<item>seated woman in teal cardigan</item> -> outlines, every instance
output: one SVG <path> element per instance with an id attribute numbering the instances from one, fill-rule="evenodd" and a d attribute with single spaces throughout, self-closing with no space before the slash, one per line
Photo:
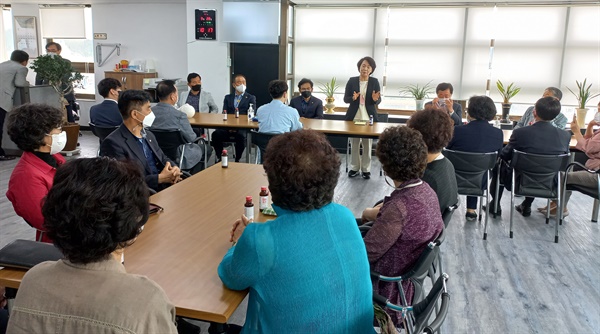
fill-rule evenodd
<path id="1" fill-rule="evenodd" d="M 331 202 L 340 171 L 340 161 L 336 152 L 323 135 L 311 130 L 302 130 L 279 135 L 270 141 L 265 155 L 264 166 L 267 175 L 274 208 L 278 216 L 275 220 L 264 223 L 252 223 L 244 216 L 235 222 L 231 231 L 231 239 L 235 244 L 224 257 L 218 268 L 218 274 L 225 285 L 232 290 L 249 289 L 249 301 L 243 333 L 374 333 L 372 291 L 366 250 L 351 210 Z"/>

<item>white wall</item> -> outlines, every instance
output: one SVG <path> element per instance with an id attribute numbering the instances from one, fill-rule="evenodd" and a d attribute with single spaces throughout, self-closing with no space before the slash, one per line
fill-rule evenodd
<path id="1" fill-rule="evenodd" d="M 211 93 L 217 105 L 221 108 L 224 95 L 230 94 L 229 48 L 229 43 L 222 42 L 223 38 L 223 0 L 202 1 L 196 0 L 187 0 L 186 16 L 187 20 L 186 29 L 186 34 L 181 34 L 187 37 L 187 67 L 188 73 L 195 72 L 201 75 L 203 89 Z M 216 9 L 217 40 L 213 41 L 195 40 L 195 20 L 194 15 L 195 9 Z"/>
<path id="2" fill-rule="evenodd" d="M 183 32 L 186 28 L 185 3 L 148 4 L 96 4 L 92 6 L 93 33 L 107 33 L 107 40 L 94 40 L 94 49 L 98 42 L 108 44 L 121 43 L 121 53 L 117 57 L 116 50 L 103 67 L 95 66 L 95 78 L 96 84 L 104 78 L 104 71 L 109 71 L 114 69 L 116 63 L 123 59 L 131 60 L 138 59 L 153 59 L 159 78 L 186 78 L 187 72 L 186 36 Z M 96 101 L 91 102 L 81 101 L 80 105 L 82 110 L 80 124 L 85 125 L 89 122 L 89 108 L 93 105 L 102 101 L 102 97 L 96 92 Z M 104 58 L 111 52 L 111 47 L 103 47 L 102 54 Z"/>

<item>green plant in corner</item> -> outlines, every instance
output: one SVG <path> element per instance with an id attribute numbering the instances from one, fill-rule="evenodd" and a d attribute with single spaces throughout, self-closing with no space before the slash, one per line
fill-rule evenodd
<path id="1" fill-rule="evenodd" d="M 332 77 L 331 81 L 327 83 L 319 85 L 319 89 L 324 92 L 328 100 L 332 98 L 339 87 L 340 86 L 336 84 L 337 82 L 335 77 Z"/>
<path id="2" fill-rule="evenodd" d="M 56 90 L 59 95 L 62 106 L 66 104 L 65 96 L 73 91 L 73 84 L 80 82 L 83 78 L 80 72 L 76 71 L 72 66 L 71 62 L 57 55 L 42 55 L 33 61 L 30 67 L 41 78 Z M 66 110 L 63 106 L 64 114 L 64 120 L 66 120 Z"/>
<path id="3" fill-rule="evenodd" d="M 510 83 L 506 88 L 500 80 L 497 80 L 496 84 L 497 88 L 501 95 L 503 99 L 503 103 L 507 104 L 510 103 L 510 99 L 517 95 L 520 92 L 521 88 L 515 86 L 514 83 Z"/>
<path id="4" fill-rule="evenodd" d="M 578 88 L 576 93 L 568 87 L 567 88 L 576 98 L 578 102 L 578 109 L 584 109 L 588 101 L 600 95 L 600 92 L 592 95 L 591 90 L 592 83 L 586 87 L 587 82 L 587 78 L 581 83 L 576 80 L 577 88 Z"/>
<path id="5" fill-rule="evenodd" d="M 401 96 L 409 97 L 411 96 L 417 100 L 423 100 L 428 98 L 429 94 L 433 92 L 433 87 L 430 85 L 432 81 L 430 81 L 423 86 L 419 86 L 418 84 L 404 86 L 400 91 Z"/>

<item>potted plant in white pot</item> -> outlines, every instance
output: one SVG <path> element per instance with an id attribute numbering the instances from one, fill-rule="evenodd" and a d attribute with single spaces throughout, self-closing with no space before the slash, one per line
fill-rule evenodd
<path id="1" fill-rule="evenodd" d="M 58 94 L 63 112 L 63 123 L 62 128 L 67 134 L 67 143 L 63 151 L 66 152 L 71 152 L 76 150 L 79 132 L 79 123 L 67 123 L 67 112 L 66 107 L 67 103 L 65 96 L 73 91 L 73 84 L 80 82 L 84 77 L 72 67 L 71 62 L 57 55 L 42 55 L 33 61 L 30 67 L 41 78 L 54 88 Z"/>
<path id="2" fill-rule="evenodd" d="M 600 95 L 600 93 L 592 94 L 591 89 L 592 83 L 586 86 L 587 82 L 587 78 L 581 83 L 576 80 L 577 89 L 576 93 L 568 87 L 567 88 L 576 98 L 578 102 L 578 108 L 576 108 L 577 121 L 580 128 L 584 128 L 585 124 L 585 119 L 587 114 L 588 108 L 585 107 L 588 101 Z"/>
<path id="3" fill-rule="evenodd" d="M 416 110 L 422 110 L 424 105 L 424 100 L 428 98 L 429 94 L 433 92 L 433 87 L 430 85 L 432 81 L 430 81 L 421 87 L 417 84 L 404 86 L 400 91 L 400 95 L 406 97 L 413 97 L 415 100 Z"/>
<path id="4" fill-rule="evenodd" d="M 320 84 L 319 89 L 325 93 L 326 97 L 326 103 L 324 106 L 326 109 L 325 113 L 333 113 L 334 111 L 335 106 L 334 102 L 335 100 L 334 95 L 337 90 L 339 87 L 339 85 L 337 85 L 337 81 L 335 77 L 333 77 L 330 82 L 324 84 Z"/>
<path id="5" fill-rule="evenodd" d="M 514 83 L 510 83 L 506 88 L 500 80 L 497 80 L 496 84 L 497 88 L 501 95 L 503 99 L 502 108 L 502 116 L 501 123 L 511 123 L 508 117 L 512 103 L 511 104 L 510 99 L 517 95 L 520 92 L 521 88 L 515 86 Z"/>

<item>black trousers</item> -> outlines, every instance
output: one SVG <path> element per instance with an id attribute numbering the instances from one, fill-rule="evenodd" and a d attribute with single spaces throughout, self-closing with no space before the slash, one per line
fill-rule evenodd
<path id="1" fill-rule="evenodd" d="M 504 188 L 511 191 L 512 185 L 512 168 L 508 167 L 503 161 L 500 166 L 497 164 L 492 171 L 492 178 L 490 186 L 490 194 L 492 198 L 492 203 L 494 198 L 497 181 L 497 176 L 500 172 L 500 180 L 501 184 L 499 188 L 497 201 L 499 205 L 503 192 Z M 535 198 L 533 197 L 526 197 L 522 204 L 523 206 L 530 207 Z"/>
<path id="2" fill-rule="evenodd" d="M 5 152 L 2 147 L 2 141 L 3 131 L 5 119 L 7 113 L 8 112 L 1 108 L 0 109 L 0 156 L 4 156 L 5 154 Z"/>
<path id="3" fill-rule="evenodd" d="M 212 145 L 214 148 L 217 159 L 220 159 L 221 153 L 223 149 L 224 142 L 235 142 L 235 161 L 239 163 L 246 144 L 247 130 L 238 130 L 218 129 L 213 132 L 212 137 Z"/>

